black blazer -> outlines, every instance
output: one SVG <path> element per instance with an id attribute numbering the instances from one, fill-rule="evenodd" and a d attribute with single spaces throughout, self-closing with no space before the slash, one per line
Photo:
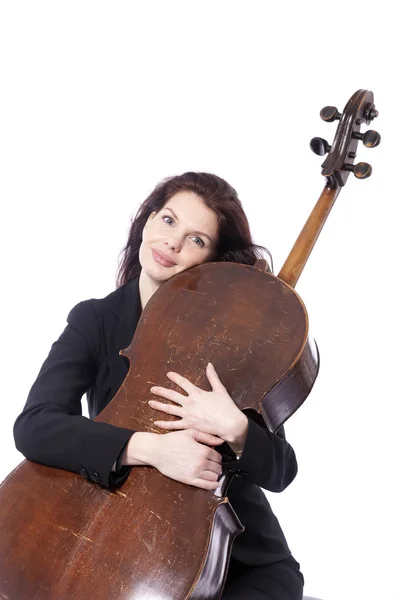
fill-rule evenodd
<path id="1" fill-rule="evenodd" d="M 74 307 L 68 316 L 68 325 L 53 346 L 32 387 L 23 411 L 15 423 L 14 432 L 16 446 L 27 458 L 43 464 L 70 470 L 106 487 L 120 485 L 129 474 L 131 467 L 123 467 L 115 473 L 111 469 L 134 431 L 91 420 L 82 416 L 81 397 L 87 393 L 90 418 L 95 416 L 111 401 L 128 372 L 127 361 L 117 353 L 130 344 L 141 313 L 138 278 L 103 298 L 84 301 Z M 283 491 L 296 476 L 297 466 L 294 451 L 285 439 L 283 430 L 277 435 L 269 433 L 260 417 L 249 418 L 249 430 L 242 456 L 239 461 L 226 443 L 217 448 L 222 453 L 224 470 L 238 469 L 242 475 L 234 478 L 228 490 L 229 499 L 246 530 L 235 539 L 232 554 L 235 558 L 248 565 L 268 564 L 291 556 L 281 529 L 261 488 L 275 492 Z"/>

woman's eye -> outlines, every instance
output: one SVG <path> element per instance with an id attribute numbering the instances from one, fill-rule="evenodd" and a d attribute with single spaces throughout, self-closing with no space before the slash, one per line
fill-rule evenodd
<path id="1" fill-rule="evenodd" d="M 205 244 L 203 240 L 200 237 L 194 236 L 193 237 L 189 238 L 193 240 L 195 244 L 202 248 L 206 245 Z M 168 225 L 172 225 L 174 224 L 174 220 L 171 216 L 167 215 L 163 215 L 162 218 L 163 222 L 167 224 Z"/>
<path id="2" fill-rule="evenodd" d="M 202 239 L 198 237 L 194 237 L 192 238 L 196 245 L 199 245 L 200 247 L 204 247 L 205 244 L 204 243 Z"/>

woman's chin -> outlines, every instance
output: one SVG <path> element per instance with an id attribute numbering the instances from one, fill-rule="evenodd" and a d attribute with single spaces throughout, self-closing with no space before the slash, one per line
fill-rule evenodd
<path id="1" fill-rule="evenodd" d="M 176 270 L 173 268 L 166 268 L 159 265 L 155 266 L 153 265 L 148 268 L 144 267 L 143 270 L 148 278 L 158 285 L 160 285 L 171 278 L 172 276 L 176 274 Z"/>

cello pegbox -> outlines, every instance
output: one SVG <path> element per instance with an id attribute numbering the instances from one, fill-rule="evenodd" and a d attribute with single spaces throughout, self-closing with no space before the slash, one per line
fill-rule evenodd
<path id="1" fill-rule="evenodd" d="M 321 118 L 327 122 L 339 121 L 334 139 L 330 147 L 323 139 L 313 139 L 312 148 L 318 154 L 328 152 L 322 165 L 322 174 L 326 179 L 327 186 L 332 189 L 344 186 L 351 171 L 358 179 L 364 179 L 370 176 L 372 169 L 368 163 L 353 164 L 357 151 L 357 146 L 360 140 L 369 148 L 378 146 L 382 137 L 375 131 L 369 130 L 364 133 L 360 131 L 361 126 L 369 123 L 378 116 L 378 112 L 375 108 L 373 93 L 367 90 L 359 89 L 348 101 L 341 114 L 334 106 L 325 106 L 320 113 Z"/>

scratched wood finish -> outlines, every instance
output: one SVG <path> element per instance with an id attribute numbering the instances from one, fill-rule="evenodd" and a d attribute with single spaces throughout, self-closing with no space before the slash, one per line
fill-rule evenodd
<path id="1" fill-rule="evenodd" d="M 162 288 L 164 293 L 153 296 L 139 322 L 132 345 L 120 353 L 130 359 L 131 369 L 115 398 L 97 418 L 102 421 L 139 430 L 162 431 L 148 425 L 159 417 L 159 413 L 148 406 L 149 388 L 155 384 L 179 390 L 165 375 L 170 369 L 187 377 L 196 385 L 204 389 L 210 388 L 205 372 L 207 363 L 212 362 L 236 404 L 242 409 L 253 409 L 261 413 L 263 400 L 277 383 L 293 369 L 307 347 L 308 335 L 308 317 L 304 304 L 294 290 L 275 276 L 249 266 L 230 263 L 208 263 L 185 272 L 165 283 Z M 293 410 L 274 418 L 274 425 L 271 430 L 276 431 L 299 406 Z M 138 399 L 135 409 L 127 421 L 127 408 L 133 395 Z M 147 347 L 150 339 L 164 341 L 151 347 L 151 353 L 141 350 Z M 167 297 L 174 297 L 174 302 L 165 302 Z M 166 366 L 161 374 L 159 367 L 160 363 Z"/>
<path id="2" fill-rule="evenodd" d="M 192 596 L 210 600 L 220 597 L 223 579 L 217 592 L 207 592 L 207 582 L 202 581 L 202 595 L 197 593 L 206 556 L 218 551 L 211 534 L 217 507 L 229 508 L 228 498 L 181 484 L 164 476 L 151 467 L 135 467 L 126 482 L 119 490 L 111 492 L 70 473 L 25 461 L 7 479 L 0 489 L 0 592 L 12 600 L 83 600 L 90 599 L 183 600 Z M 204 389 L 210 388 L 204 371 L 208 362 L 212 361 L 224 384 L 240 408 L 253 410 L 267 417 L 268 405 L 262 406 L 279 383 L 290 381 L 291 388 L 299 384 L 300 394 L 290 411 L 285 403 L 275 408 L 269 426 L 274 431 L 297 409 L 310 390 L 316 375 L 315 356 L 309 352 L 308 320 L 304 305 L 294 290 L 274 276 L 249 266 L 230 263 L 208 263 L 182 273 L 165 283 L 151 299 L 142 315 L 131 345 L 123 352 L 130 360 L 130 370 L 119 391 L 97 419 L 141 431 L 159 431 L 151 424 L 159 414 L 148 406 L 150 386 L 155 383 L 176 388 L 165 376 L 169 370 L 176 370 Z M 218 532 L 219 548 L 222 534 L 229 538 L 220 568 L 225 572 L 229 557 L 229 548 L 237 531 Z"/>
<path id="3" fill-rule="evenodd" d="M 215 509 L 224 500 L 205 492 L 173 482 L 148 468 L 137 469 L 131 480 L 120 490 L 111 492 L 65 471 L 53 469 L 26 461 L 11 475 L 14 485 L 14 499 L 0 492 L 2 521 L 1 560 L 1 592 L 11 600 L 45 600 L 133 598 L 141 599 L 185 599 L 190 585 L 180 575 L 188 570 L 192 582 L 196 581 L 199 569 L 205 558 Z M 26 481 L 30 482 L 27 490 Z"/>

